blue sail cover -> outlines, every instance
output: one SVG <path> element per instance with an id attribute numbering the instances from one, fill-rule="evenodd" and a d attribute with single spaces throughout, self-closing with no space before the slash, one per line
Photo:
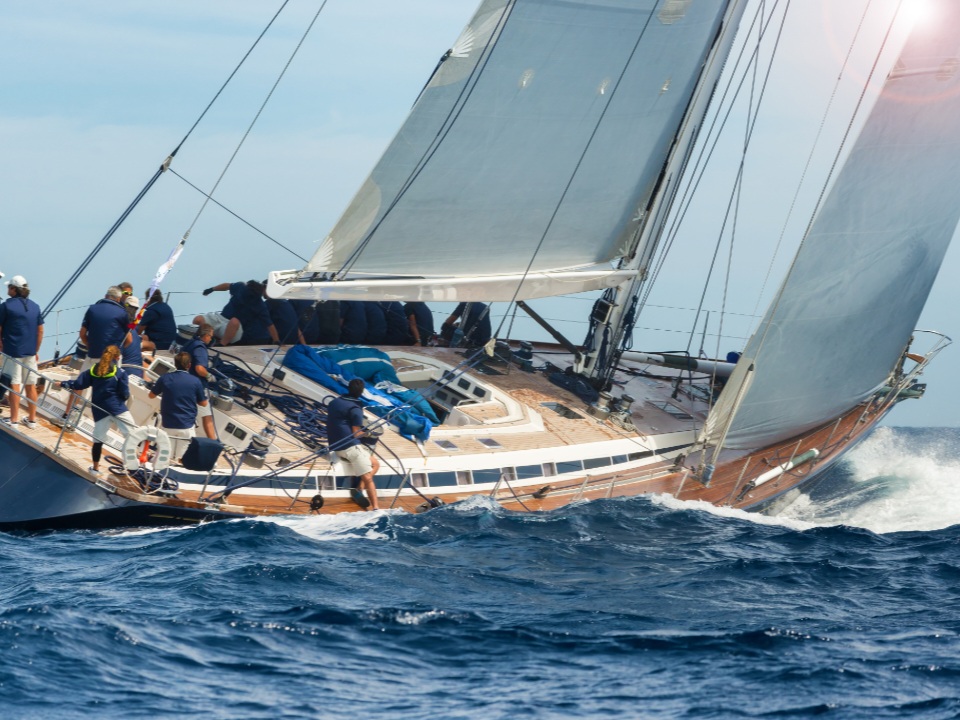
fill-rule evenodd
<path id="1" fill-rule="evenodd" d="M 403 437 L 424 441 L 428 439 L 432 427 L 440 422 L 427 401 L 417 391 L 402 388 L 388 355 L 374 348 L 349 346 L 321 350 L 298 344 L 288 351 L 283 360 L 284 366 L 339 394 L 347 394 L 349 380 L 361 377 L 367 384 L 365 394 L 361 401 L 365 408 L 394 425 Z M 372 400 L 370 396 L 381 399 L 385 404 Z"/>

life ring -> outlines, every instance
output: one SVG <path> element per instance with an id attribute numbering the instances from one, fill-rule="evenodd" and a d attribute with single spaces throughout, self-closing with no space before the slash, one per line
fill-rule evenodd
<path id="1" fill-rule="evenodd" d="M 133 429 L 125 439 L 122 449 L 122 458 L 125 469 L 129 472 L 133 472 L 141 468 L 140 453 L 140 445 L 146 441 L 152 441 L 156 446 L 156 452 L 153 462 L 153 471 L 158 472 L 169 467 L 172 454 L 172 445 L 169 437 L 163 429 L 155 426 L 140 426 Z"/>

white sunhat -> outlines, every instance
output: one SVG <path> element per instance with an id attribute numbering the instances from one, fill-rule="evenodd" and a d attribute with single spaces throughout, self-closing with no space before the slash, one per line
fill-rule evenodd
<path id="1" fill-rule="evenodd" d="M 8 281 L 6 281 L 6 284 L 13 287 L 23 289 L 28 289 L 28 285 L 27 281 L 24 277 L 19 275 L 15 275 Z M 2 277 L 1 273 L 0 277 Z"/>

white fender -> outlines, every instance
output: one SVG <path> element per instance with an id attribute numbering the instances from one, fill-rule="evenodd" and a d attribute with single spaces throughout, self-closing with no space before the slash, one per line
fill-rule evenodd
<path id="1" fill-rule="evenodd" d="M 125 439 L 122 449 L 122 457 L 124 466 L 128 472 L 136 471 L 141 467 L 140 460 L 140 445 L 145 441 L 151 441 L 155 443 L 157 449 L 153 462 L 153 468 L 156 473 L 167 468 L 170 464 L 172 452 L 172 445 L 169 437 L 163 429 L 153 426 L 140 426 L 133 429 Z"/>

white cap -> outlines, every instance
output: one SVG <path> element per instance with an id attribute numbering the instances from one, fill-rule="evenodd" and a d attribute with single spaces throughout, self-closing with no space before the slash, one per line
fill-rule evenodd
<path id="1" fill-rule="evenodd" d="M 15 275 L 8 281 L 6 281 L 6 284 L 13 287 L 23 289 L 28 289 L 28 284 L 25 278 L 19 275 Z"/>
<path id="2" fill-rule="evenodd" d="M 125 306 L 129 307 L 138 308 L 140 307 L 140 303 L 139 299 L 135 296 L 129 295 L 124 300 Z"/>

